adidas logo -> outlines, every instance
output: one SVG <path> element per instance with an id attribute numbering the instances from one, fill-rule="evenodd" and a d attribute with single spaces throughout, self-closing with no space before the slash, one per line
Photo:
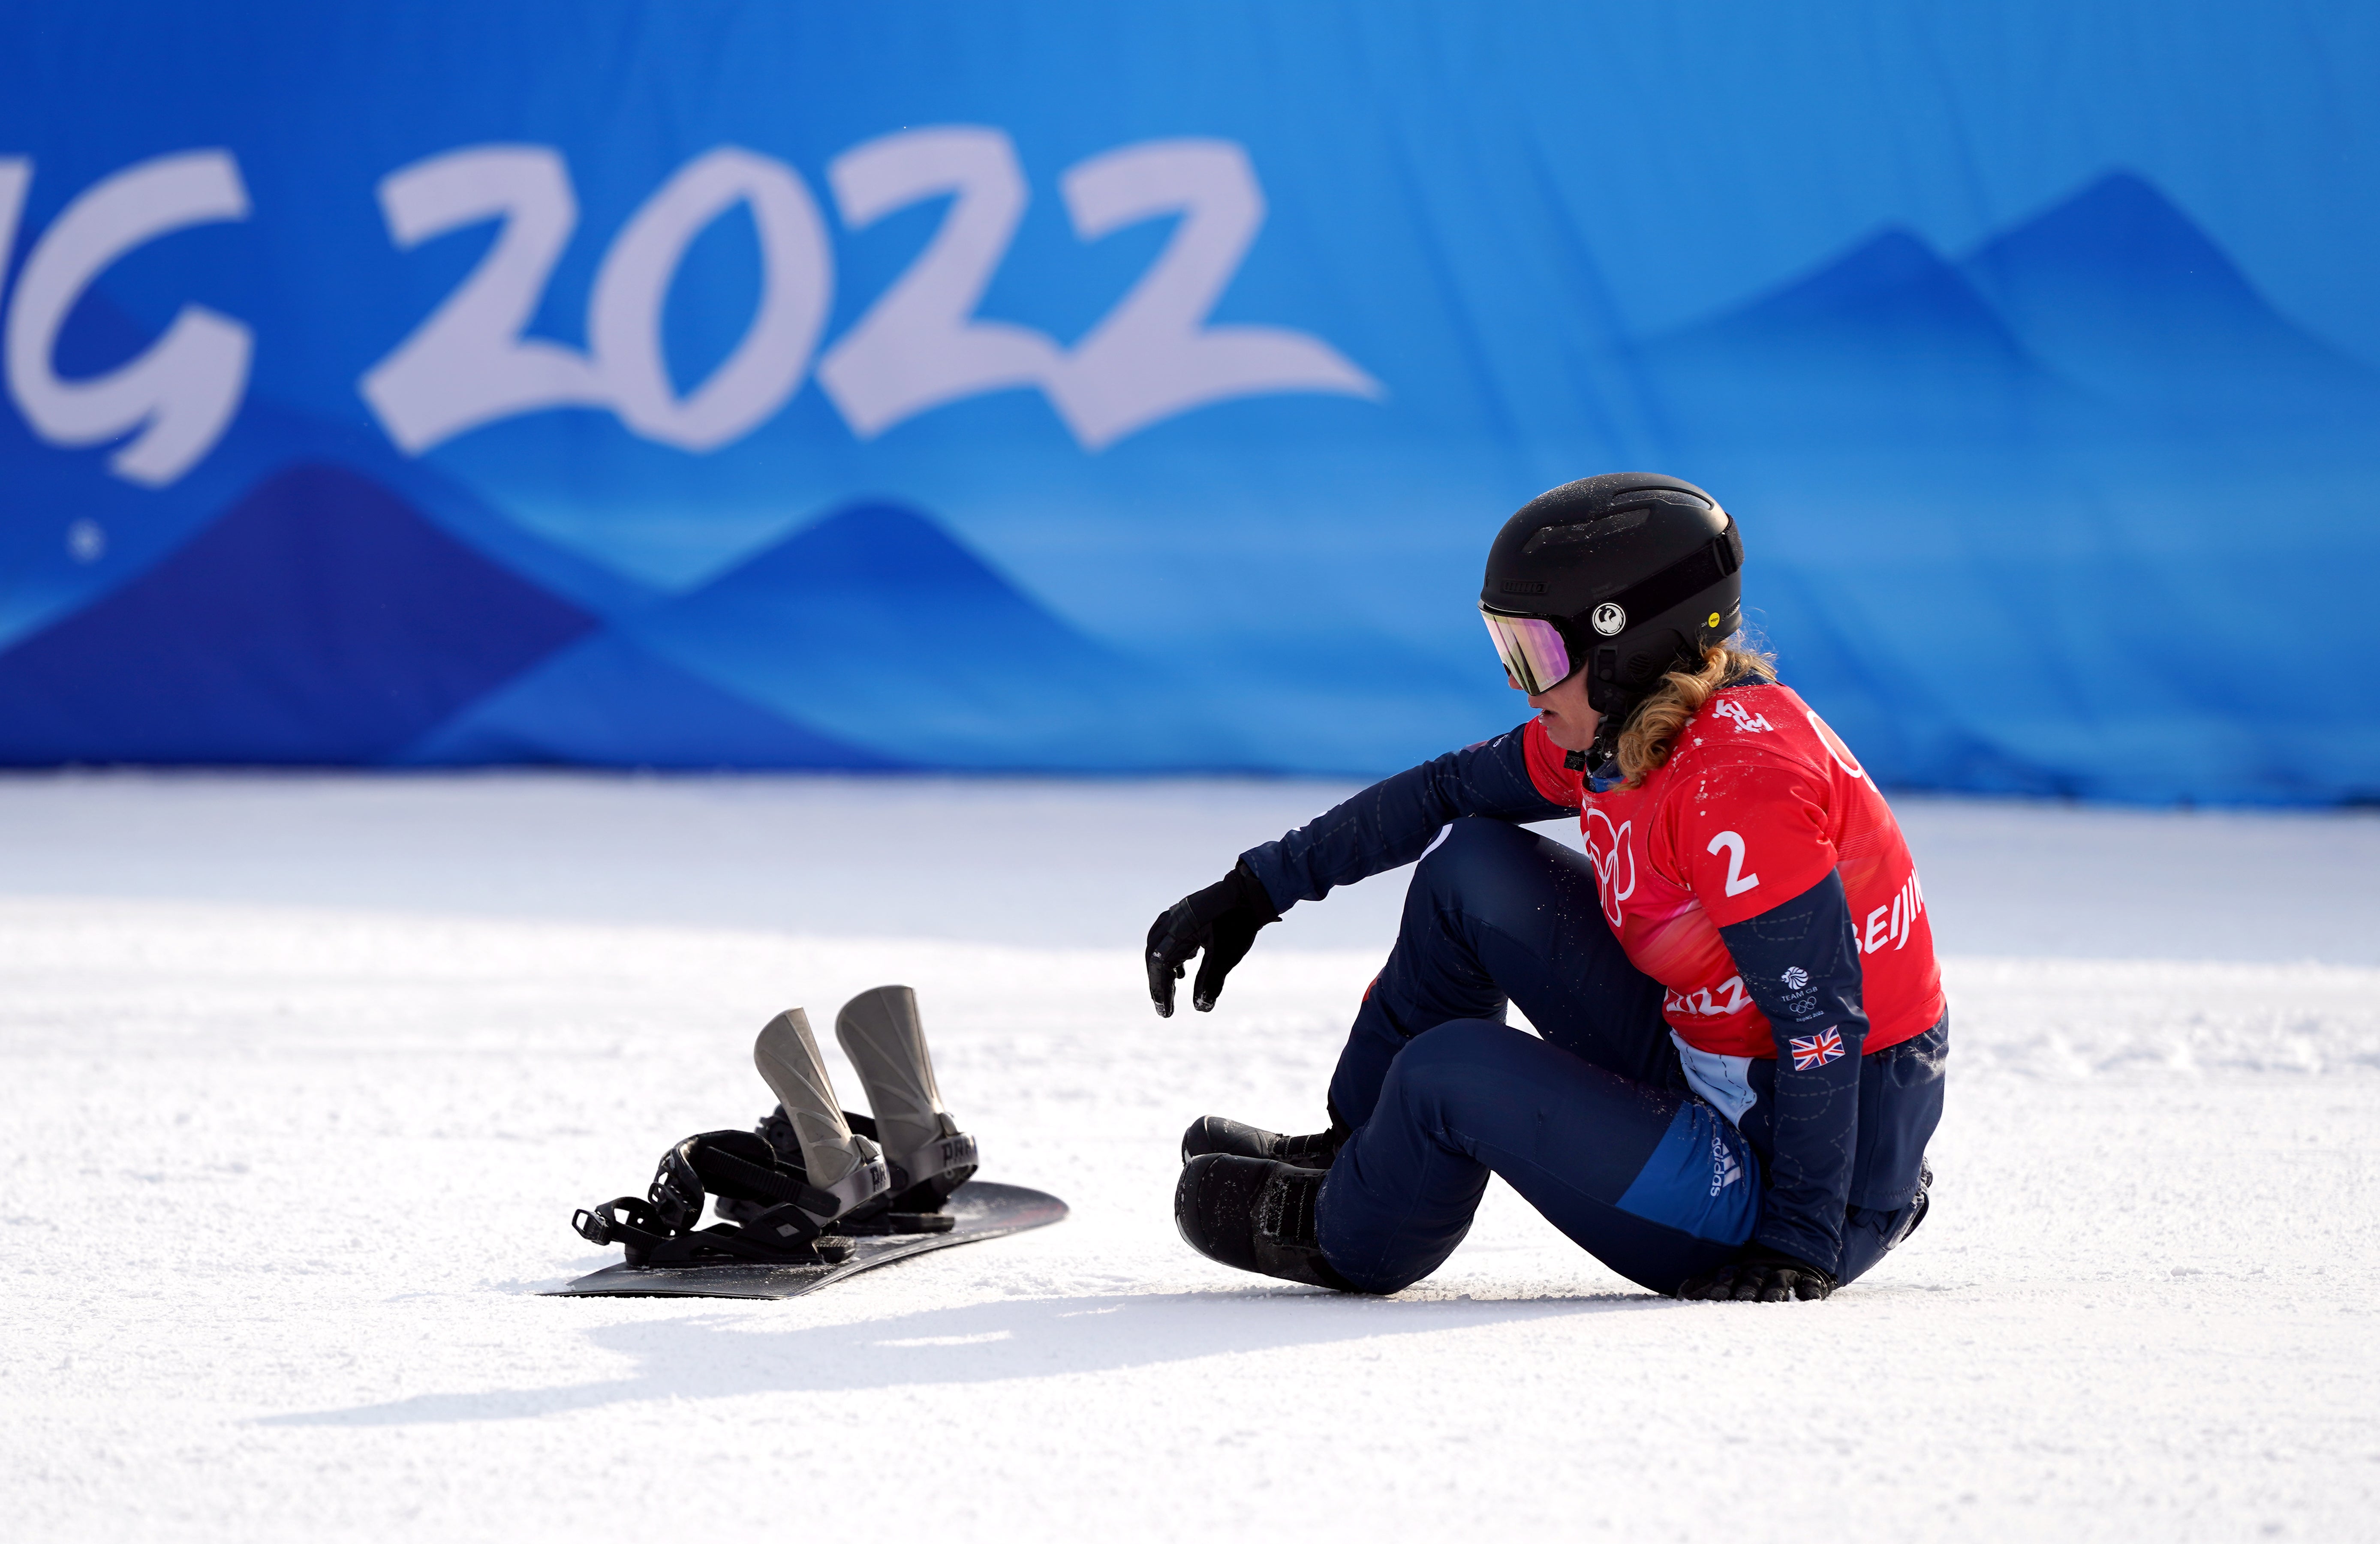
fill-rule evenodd
<path id="1" fill-rule="evenodd" d="M 1742 1169 L 1734 1154 L 1716 1133 L 1711 1140 L 1714 1171 L 1708 1195 L 1716 1199 L 1727 1186 L 1737 1182 L 1742 1178 Z"/>

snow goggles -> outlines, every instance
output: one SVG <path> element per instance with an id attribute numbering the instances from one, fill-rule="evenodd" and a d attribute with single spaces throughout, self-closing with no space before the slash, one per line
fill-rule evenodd
<path id="1" fill-rule="evenodd" d="M 1567 643 L 1555 622 L 1540 618 L 1507 615 L 1481 608 L 1481 614 L 1508 676 L 1522 691 L 1534 694 L 1548 689 L 1569 676 L 1573 669 Z"/>

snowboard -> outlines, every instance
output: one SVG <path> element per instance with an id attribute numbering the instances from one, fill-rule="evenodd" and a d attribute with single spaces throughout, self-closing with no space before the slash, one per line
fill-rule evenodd
<path id="1" fill-rule="evenodd" d="M 948 1232 L 858 1236 L 849 1256 L 838 1261 L 792 1264 L 735 1263 L 635 1267 L 621 1263 L 582 1277 L 547 1295 L 576 1297 L 682 1297 L 780 1300 L 808 1293 L 858 1273 L 923 1253 L 1044 1226 L 1065 1218 L 1069 1208 L 1057 1198 L 1031 1188 L 971 1179 L 951 1193 L 943 1211 L 953 1220 Z"/>

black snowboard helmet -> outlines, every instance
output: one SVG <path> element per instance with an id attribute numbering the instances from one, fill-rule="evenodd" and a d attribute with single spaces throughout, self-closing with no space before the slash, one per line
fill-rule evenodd
<path id="1" fill-rule="evenodd" d="M 1488 554 L 1480 605 L 1509 674 L 1526 691 L 1540 691 L 1585 668 L 1590 704 L 1615 730 L 1665 671 L 1700 667 L 1706 649 L 1740 630 L 1742 542 L 1734 522 L 1706 491 L 1688 482 L 1658 474 L 1616 472 L 1567 483 L 1532 499 L 1503 525 Z"/>

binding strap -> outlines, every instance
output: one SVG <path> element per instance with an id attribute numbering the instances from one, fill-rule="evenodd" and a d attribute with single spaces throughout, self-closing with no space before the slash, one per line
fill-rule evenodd
<path id="1" fill-rule="evenodd" d="M 834 1214 L 840 1204 L 832 1194 L 782 1171 L 767 1140 L 753 1132 L 730 1130 L 698 1134 L 676 1143 L 662 1157 L 648 1195 L 651 1215 L 674 1233 L 691 1231 L 698 1222 L 708 1194 L 752 1202 L 775 1212 L 790 1206 L 810 1216 L 810 1232 L 815 1233 L 820 1221 Z"/>
<path id="2" fill-rule="evenodd" d="M 709 1192 L 771 1204 L 792 1204 L 821 1217 L 833 1215 L 842 1204 L 831 1192 L 779 1171 L 766 1141 L 751 1132 L 730 1131 L 707 1136 L 738 1139 L 733 1145 L 698 1136 L 679 1146 L 674 1153 L 691 1148 L 690 1160 L 695 1173 Z M 759 1148 L 758 1162 L 755 1154 L 735 1151 L 746 1147 Z"/>
<path id="3" fill-rule="evenodd" d="M 844 1257 L 849 1246 L 821 1239 L 819 1212 L 832 1212 L 836 1201 L 831 1194 L 779 1169 L 768 1141 L 752 1132 L 724 1131 L 698 1134 L 675 1144 L 663 1154 L 647 1197 L 620 1197 L 573 1214 L 573 1228 L 592 1244 L 623 1244 L 631 1266 L 698 1263 L 735 1261 L 773 1263 L 809 1263 Z M 738 1224 L 697 1228 L 708 1195 L 747 1201 L 763 1209 Z"/>

